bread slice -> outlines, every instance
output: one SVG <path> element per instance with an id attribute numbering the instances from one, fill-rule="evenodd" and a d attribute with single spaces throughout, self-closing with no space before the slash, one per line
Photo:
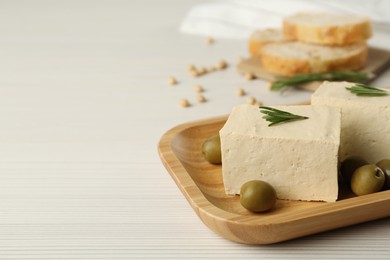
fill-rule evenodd
<path id="1" fill-rule="evenodd" d="M 305 73 L 314 73 L 345 70 L 356 70 L 364 67 L 367 59 L 367 47 L 366 43 L 359 43 L 346 46 L 332 46 L 318 45 L 299 42 L 287 42 L 285 43 L 274 43 L 265 45 L 262 49 L 262 66 L 268 71 L 274 74 L 288 76 Z"/>
<path id="2" fill-rule="evenodd" d="M 369 19 L 365 17 L 346 15 L 337 15 L 317 13 L 301 13 L 285 18 L 283 22 L 283 30 L 286 37 L 292 38 L 304 42 L 329 45 L 345 45 L 364 41 L 372 36 L 372 32 L 371 23 Z"/>
<path id="3" fill-rule="evenodd" d="M 281 29 L 265 29 L 263 30 L 258 30 L 253 32 L 249 38 L 248 47 L 249 54 L 252 56 L 260 56 L 262 47 L 269 43 L 286 42 L 291 40 L 290 38 L 286 37 Z"/>

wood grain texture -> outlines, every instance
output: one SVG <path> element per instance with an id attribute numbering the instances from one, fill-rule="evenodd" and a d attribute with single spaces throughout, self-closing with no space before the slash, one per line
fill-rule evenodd
<path id="1" fill-rule="evenodd" d="M 210 164 L 204 160 L 201 151 L 201 144 L 210 136 L 219 132 L 228 117 L 219 117 L 200 121 L 192 122 L 175 127 L 162 136 L 158 147 L 161 160 L 172 177 L 201 220 L 211 229 L 225 238 L 241 243 L 254 244 L 270 244 L 321 232 L 342 227 L 390 216 L 390 191 L 386 191 L 359 197 L 352 196 L 345 188 L 341 188 L 339 200 L 334 203 L 278 200 L 274 208 L 267 213 L 255 214 L 248 211 L 240 205 L 238 196 L 229 196 L 225 195 L 222 177 L 221 166 Z"/>
<path id="2" fill-rule="evenodd" d="M 373 78 L 370 80 L 374 80 L 377 77 L 389 66 L 390 62 L 390 53 L 389 51 L 377 48 L 369 47 L 368 52 L 368 59 L 367 64 L 364 69 L 359 70 L 373 75 Z M 237 68 L 238 72 L 242 74 L 251 73 L 258 78 L 266 80 L 271 82 L 276 80 L 277 76 L 269 72 L 262 67 L 261 63 L 261 59 L 258 57 L 250 57 L 237 64 Z M 306 90 L 311 91 L 315 91 L 322 82 L 317 81 L 301 85 L 300 88 Z"/>
<path id="3" fill-rule="evenodd" d="M 178 32 L 178 27 L 190 8 L 204 2 L 200 0 L 133 1 L 119 0 L 84 0 L 50 1 L 37 0 L 33 1 L 3 1 L 0 10 L 1 23 L 0 60 L 1 75 L 0 101 L 0 259 L 37 260 L 60 260 L 211 259 L 364 259 L 388 260 L 390 239 L 390 218 L 268 246 L 250 246 L 234 243 L 219 236 L 208 228 L 196 215 L 162 164 L 156 148 L 162 134 L 172 127 L 188 121 L 228 114 L 233 105 L 246 102 L 248 96 L 254 96 L 266 104 L 284 104 L 310 99 L 310 92 L 294 90 L 283 95 L 268 91 L 261 80 L 247 81 L 233 68 L 237 57 L 246 55 L 245 41 L 216 40 L 214 45 L 206 45 L 206 37 L 189 36 Z M 188 64 L 213 65 L 223 57 L 230 65 L 226 70 L 214 72 L 197 78 L 191 77 L 187 71 Z M 193 86 L 203 84 L 208 102 L 197 104 Z M 387 49 L 390 37 L 373 37 L 372 43 Z M 379 78 L 376 86 L 387 87 L 390 77 L 390 70 Z M 192 104 L 188 109 L 180 107 L 179 100 L 187 97 Z M 174 75 L 180 83 L 170 87 L 165 81 Z M 246 90 L 247 96 L 237 97 L 234 93 L 239 86 Z"/>

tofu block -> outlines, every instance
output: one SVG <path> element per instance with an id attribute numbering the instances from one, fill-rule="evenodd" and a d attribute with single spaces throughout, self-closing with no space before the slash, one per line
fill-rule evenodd
<path id="1" fill-rule="evenodd" d="M 323 106 L 275 106 L 275 108 L 299 115 L 309 117 L 309 119 L 293 121 L 271 126 L 263 117 L 258 107 L 250 105 L 239 105 L 234 107 L 224 127 L 220 130 L 222 157 L 222 169 L 225 192 L 230 195 L 239 194 L 241 186 L 246 182 L 252 180 L 262 180 L 271 184 L 276 189 L 278 199 L 313 201 L 324 201 L 331 202 L 336 201 L 338 194 L 337 168 L 340 137 L 341 114 L 339 109 Z"/>
<path id="2" fill-rule="evenodd" d="M 354 155 L 359 156 L 371 163 L 375 163 L 380 160 L 390 158 L 390 96 L 372 97 L 357 96 L 345 89 L 354 85 L 356 83 L 344 82 L 325 82 L 313 93 L 311 101 L 312 105 L 319 105 L 340 108 L 342 116 L 341 124 L 340 157 L 340 162 L 347 157 Z"/>

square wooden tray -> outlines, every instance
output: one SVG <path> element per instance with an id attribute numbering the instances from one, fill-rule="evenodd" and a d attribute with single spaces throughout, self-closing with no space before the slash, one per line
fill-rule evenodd
<path id="1" fill-rule="evenodd" d="M 347 189 L 340 189 L 339 200 L 333 203 L 278 200 L 274 208 L 269 212 L 258 214 L 251 213 L 240 205 L 238 196 L 227 196 L 224 191 L 221 166 L 209 164 L 203 157 L 201 151 L 202 143 L 209 137 L 218 133 L 226 121 L 226 116 L 183 124 L 175 127 L 164 134 L 158 145 L 159 155 L 164 165 L 198 216 L 209 228 L 227 239 L 241 243 L 252 244 L 270 244 L 360 223 L 390 216 L 390 190 L 358 197 L 352 196 Z"/>

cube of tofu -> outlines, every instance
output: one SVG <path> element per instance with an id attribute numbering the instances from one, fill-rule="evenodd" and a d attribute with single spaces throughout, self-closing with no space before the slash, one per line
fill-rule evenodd
<path id="1" fill-rule="evenodd" d="M 224 127 L 220 130 L 222 157 L 222 168 L 225 191 L 229 195 L 239 194 L 241 186 L 246 182 L 252 180 L 262 180 L 271 184 L 276 189 L 278 199 L 313 201 L 326 201 L 331 202 L 336 201 L 338 194 L 337 168 L 340 137 L 340 121 L 341 114 L 339 109 L 322 106 L 279 106 L 275 108 L 299 115 L 309 117 L 309 119 L 289 122 L 271 126 L 263 117 L 258 107 L 250 105 L 241 105 L 234 107 Z"/>
<path id="2" fill-rule="evenodd" d="M 340 108 L 342 116 L 341 125 L 340 156 L 341 161 L 350 156 L 356 155 L 361 157 L 371 163 L 375 163 L 380 160 L 390 158 L 390 96 L 371 97 L 363 96 L 356 96 L 345 88 L 355 85 L 355 83 L 345 82 L 324 82 L 316 91 L 312 96 L 312 105 L 319 105 Z"/>

